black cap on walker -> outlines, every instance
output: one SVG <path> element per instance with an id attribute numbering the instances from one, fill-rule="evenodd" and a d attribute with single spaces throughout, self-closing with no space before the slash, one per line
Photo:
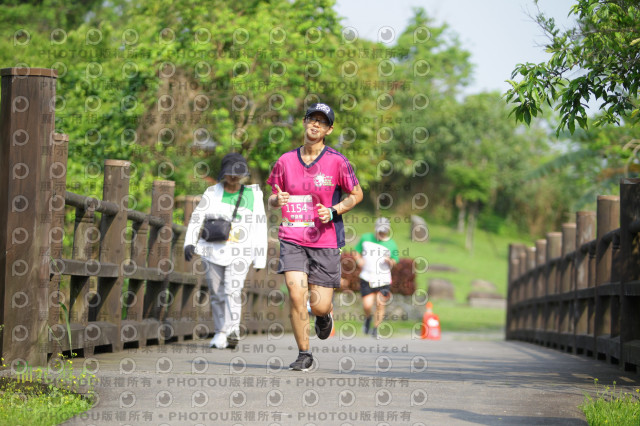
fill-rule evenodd
<path id="1" fill-rule="evenodd" d="M 218 177 L 219 181 L 223 180 L 225 175 L 242 176 L 249 176 L 249 171 L 246 159 L 242 155 L 238 153 L 229 153 L 224 156 L 222 160 L 221 170 Z"/>
<path id="2" fill-rule="evenodd" d="M 306 110 L 305 118 L 316 112 L 322 113 L 326 116 L 329 121 L 330 125 L 333 125 L 335 117 L 333 109 L 328 105 L 324 103 L 314 103 Z"/>

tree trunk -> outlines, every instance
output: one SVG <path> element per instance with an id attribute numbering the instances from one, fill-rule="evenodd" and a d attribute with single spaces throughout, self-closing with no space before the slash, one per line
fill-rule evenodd
<path id="1" fill-rule="evenodd" d="M 369 191 L 370 199 L 374 207 L 376 217 L 377 217 L 379 210 L 378 199 L 378 195 L 379 195 L 378 191 L 374 189 L 370 189 Z"/>
<path id="2" fill-rule="evenodd" d="M 469 209 L 466 238 L 465 247 L 472 255 L 473 251 L 473 244 L 474 232 L 476 225 L 477 214 L 478 208 L 477 203 L 472 203 Z"/>
<path id="3" fill-rule="evenodd" d="M 455 201 L 456 206 L 458 209 L 457 232 L 461 234 L 464 233 L 465 224 L 466 208 L 466 204 L 460 195 L 457 195 Z"/>

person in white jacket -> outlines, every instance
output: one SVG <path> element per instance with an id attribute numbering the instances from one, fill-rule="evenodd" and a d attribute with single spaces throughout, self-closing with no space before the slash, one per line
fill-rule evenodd
<path id="1" fill-rule="evenodd" d="M 267 253 L 267 223 L 263 201 L 263 194 L 258 184 L 245 185 L 243 191 L 241 182 L 248 176 L 248 167 L 245 159 L 239 153 L 231 153 L 224 156 L 218 183 L 208 188 L 193 213 L 188 225 L 184 246 L 185 259 L 190 262 L 194 253 L 201 256 L 205 264 L 205 279 L 209 289 L 214 325 L 214 336 L 210 343 L 210 347 L 222 349 L 237 345 L 240 330 L 241 308 L 241 294 L 245 279 L 251 264 L 257 269 L 266 267 Z M 201 230 L 205 219 L 224 218 L 231 221 L 232 225 L 228 241 L 207 242 L 201 236 Z M 241 198 L 235 218 L 231 218 L 240 194 Z"/>

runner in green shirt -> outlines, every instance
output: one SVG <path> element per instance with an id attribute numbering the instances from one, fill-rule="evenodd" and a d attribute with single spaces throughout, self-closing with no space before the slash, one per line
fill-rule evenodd
<path id="1" fill-rule="evenodd" d="M 389 219 L 381 217 L 376 220 L 375 227 L 375 233 L 368 233 L 363 235 L 355 247 L 355 255 L 357 264 L 362 268 L 360 275 L 361 294 L 365 316 L 363 327 L 363 332 L 368 335 L 371 330 L 373 338 L 378 338 L 377 329 L 384 317 L 385 305 L 390 296 L 391 272 L 392 268 L 399 260 L 397 244 L 391 238 L 391 229 Z M 372 312 L 375 301 L 376 308 L 373 329 L 371 328 Z"/>

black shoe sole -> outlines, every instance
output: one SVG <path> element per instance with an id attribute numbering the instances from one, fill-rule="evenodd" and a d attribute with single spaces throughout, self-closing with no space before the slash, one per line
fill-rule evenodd
<path id="1" fill-rule="evenodd" d="M 290 367 L 289 370 L 292 371 L 299 371 L 308 372 L 311 368 L 312 367 L 302 369 L 298 369 Z"/>

